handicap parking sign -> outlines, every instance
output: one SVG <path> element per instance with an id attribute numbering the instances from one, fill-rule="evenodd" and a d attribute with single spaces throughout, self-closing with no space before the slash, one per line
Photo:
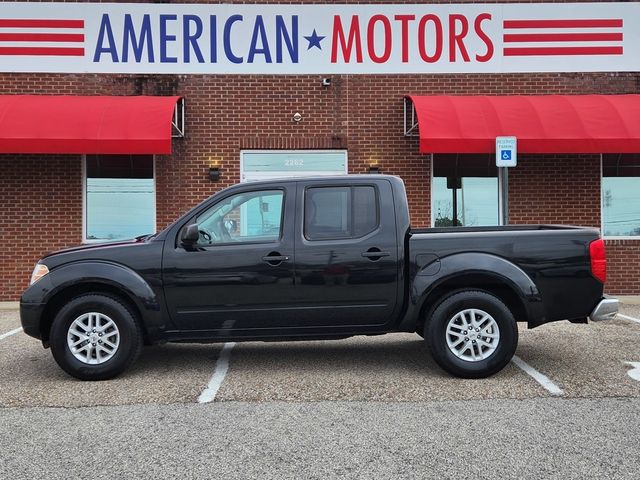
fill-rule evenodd
<path id="1" fill-rule="evenodd" d="M 517 164 L 517 144 L 516 137 L 496 137 L 496 167 L 515 167 Z"/>

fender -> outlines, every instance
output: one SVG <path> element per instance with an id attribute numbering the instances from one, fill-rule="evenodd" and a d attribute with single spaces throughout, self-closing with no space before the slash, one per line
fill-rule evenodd
<path id="1" fill-rule="evenodd" d="M 123 292 L 136 306 L 143 316 L 141 320 L 143 325 L 150 337 L 155 337 L 158 331 L 164 328 L 165 317 L 162 313 L 162 300 L 146 281 L 135 271 L 120 264 L 103 261 L 80 261 L 62 265 L 54 269 L 33 286 L 38 288 L 29 288 L 24 294 L 21 302 L 47 304 L 57 295 L 70 287 L 77 287 L 83 284 L 102 284 L 116 289 Z"/>
<path id="2" fill-rule="evenodd" d="M 541 297 L 537 287 L 533 281 L 521 268 L 504 258 L 489 254 L 481 253 L 461 253 L 442 258 L 436 258 L 428 264 L 420 267 L 415 265 L 417 270 L 410 286 L 409 303 L 406 315 L 401 325 L 401 329 L 414 327 L 419 321 L 419 315 L 429 295 L 441 285 L 460 276 L 472 274 L 479 274 L 491 277 L 506 285 L 518 296 L 526 312 L 529 329 L 545 323 L 545 313 Z M 476 284 L 469 287 L 481 287 Z"/>

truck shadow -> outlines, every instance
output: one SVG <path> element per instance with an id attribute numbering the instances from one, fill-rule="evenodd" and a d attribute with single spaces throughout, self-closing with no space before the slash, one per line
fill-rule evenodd
<path id="1" fill-rule="evenodd" d="M 263 370 L 267 367 L 272 373 L 274 369 L 283 370 L 351 371 L 361 369 L 379 373 L 381 369 L 391 372 L 415 372 L 423 375 L 427 372 L 447 376 L 434 362 L 423 340 L 416 335 L 405 335 L 400 340 L 391 335 L 381 337 L 352 337 L 344 340 L 260 342 L 237 342 L 231 353 L 231 368 L 235 370 L 244 369 Z M 222 343 L 205 344 L 167 344 L 145 347 L 138 360 L 131 369 L 131 372 L 152 371 L 168 367 L 188 369 L 194 362 L 205 361 L 210 369 L 218 358 L 223 345 Z"/>
<path id="2" fill-rule="evenodd" d="M 379 375 L 382 371 L 386 373 L 402 373 L 413 372 L 422 374 L 431 373 L 438 375 L 446 375 L 434 362 L 423 340 L 416 335 L 388 335 L 377 337 L 353 337 L 341 340 L 280 342 L 257 342 L 237 343 L 232 353 L 231 367 L 235 369 L 251 369 L 255 371 L 268 370 L 273 373 L 278 371 L 301 372 L 317 372 L 349 373 L 356 371 L 361 375 L 369 373 Z"/>

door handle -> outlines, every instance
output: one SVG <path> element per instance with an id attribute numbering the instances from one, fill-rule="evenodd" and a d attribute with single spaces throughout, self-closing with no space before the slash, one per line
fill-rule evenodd
<path id="1" fill-rule="evenodd" d="M 363 257 L 368 258 L 373 261 L 375 261 L 383 257 L 391 256 L 390 255 L 390 254 L 391 253 L 382 251 L 376 247 L 372 247 L 368 251 L 361 253 L 362 258 Z"/>
<path id="2" fill-rule="evenodd" d="M 273 266 L 277 266 L 278 265 L 284 261 L 288 261 L 289 260 L 289 256 L 282 255 L 281 256 L 279 252 L 272 252 L 267 255 L 262 257 L 262 260 Z"/>

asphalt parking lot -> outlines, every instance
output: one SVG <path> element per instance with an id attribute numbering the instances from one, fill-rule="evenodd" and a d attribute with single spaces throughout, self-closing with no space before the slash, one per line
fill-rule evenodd
<path id="1" fill-rule="evenodd" d="M 561 393 L 550 390 L 513 362 L 498 374 L 485 380 L 463 380 L 451 377 L 437 367 L 420 337 L 410 334 L 392 334 L 374 337 L 358 337 L 335 341 L 264 343 L 258 342 L 238 343 L 228 351 L 228 370 L 213 398 L 214 402 L 237 401 L 257 402 L 272 401 L 411 401 L 485 399 L 520 399 L 557 396 L 569 398 L 640 397 L 640 383 L 627 373 L 634 368 L 629 362 L 640 362 L 640 323 L 621 316 L 612 321 L 585 325 L 560 322 L 529 331 L 521 325 L 517 356 L 536 372 L 543 374 Z M 0 407 L 73 407 L 105 405 L 196 403 L 210 381 L 224 345 L 174 344 L 146 347 L 137 363 L 120 377 L 106 382 L 79 382 L 64 373 L 38 341 L 20 332 L 0 339 Z M 17 311 L 0 311 L 0 335 L 20 327 Z M 620 313 L 632 318 L 640 318 L 640 306 L 624 304 Z"/>
<path id="2" fill-rule="evenodd" d="M 481 380 L 458 380 L 438 369 L 418 335 L 398 334 L 323 342 L 251 343 L 228 345 L 170 344 L 145 348 L 138 362 L 120 377 L 104 382 L 80 382 L 63 373 L 40 343 L 20 332 L 17 311 L 0 311 L 0 478 L 69 478 L 88 474 L 93 478 L 135 477 L 142 478 L 401 478 L 639 478 L 640 460 L 637 443 L 640 427 L 640 306 L 623 305 L 620 316 L 611 322 L 580 325 L 560 322 L 529 331 L 521 327 L 517 359 L 496 376 Z"/>

